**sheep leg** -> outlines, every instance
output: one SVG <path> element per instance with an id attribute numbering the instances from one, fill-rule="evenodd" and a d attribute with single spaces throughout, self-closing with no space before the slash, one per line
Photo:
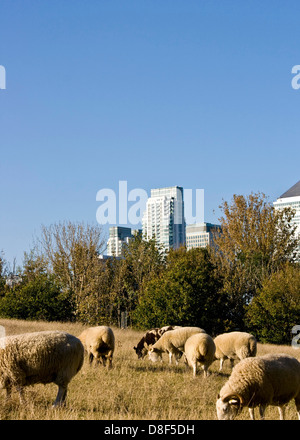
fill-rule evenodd
<path id="1" fill-rule="evenodd" d="M 222 357 L 220 360 L 220 364 L 219 371 L 222 371 L 224 360 Z"/>
<path id="2" fill-rule="evenodd" d="M 7 385 L 6 388 L 6 400 L 9 400 L 11 397 L 12 388 L 11 385 Z"/>
<path id="3" fill-rule="evenodd" d="M 172 353 L 170 350 L 169 355 L 169 364 L 172 364 Z"/>
<path id="4" fill-rule="evenodd" d="M 193 376 L 196 377 L 197 373 L 197 362 L 195 361 L 192 366 L 193 368 Z"/>
<path id="5" fill-rule="evenodd" d="M 65 400 L 67 395 L 67 386 L 58 385 L 58 391 L 55 402 L 53 404 L 53 408 L 58 406 L 62 406 L 65 404 Z"/>
<path id="6" fill-rule="evenodd" d="M 22 386 L 17 386 L 17 390 L 19 394 L 20 403 L 23 404 L 25 403 L 24 392 L 24 390 Z"/>
<path id="7" fill-rule="evenodd" d="M 259 407 L 259 411 L 261 420 L 264 420 L 264 416 L 266 408 L 266 405 L 262 405 L 262 403 Z"/>
<path id="8" fill-rule="evenodd" d="M 295 398 L 296 409 L 297 411 L 299 421 L 300 419 L 300 396 L 299 396 Z"/>
<path id="9" fill-rule="evenodd" d="M 283 406 L 278 406 L 279 416 L 280 416 L 280 420 L 284 420 L 285 418 L 285 407 Z"/>
<path id="10" fill-rule="evenodd" d="M 89 362 L 89 365 L 91 365 L 93 361 L 94 357 L 93 353 L 89 352 L 88 358 Z"/>
<path id="11" fill-rule="evenodd" d="M 255 420 L 254 409 L 255 408 L 248 408 L 249 410 L 249 412 L 251 420 Z"/>
<path id="12" fill-rule="evenodd" d="M 112 357 L 109 357 L 108 360 L 108 369 L 111 369 L 112 367 Z"/>
<path id="13" fill-rule="evenodd" d="M 204 377 L 208 377 L 210 373 L 209 373 L 208 369 L 208 365 L 204 364 L 203 366 L 202 364 L 202 368 L 204 371 Z"/>

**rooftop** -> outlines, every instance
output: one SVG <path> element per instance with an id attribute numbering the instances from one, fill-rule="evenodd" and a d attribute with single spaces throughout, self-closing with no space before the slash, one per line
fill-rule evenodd
<path id="1" fill-rule="evenodd" d="M 300 196 L 300 179 L 298 182 L 289 189 L 283 194 L 278 198 L 284 198 Z"/>

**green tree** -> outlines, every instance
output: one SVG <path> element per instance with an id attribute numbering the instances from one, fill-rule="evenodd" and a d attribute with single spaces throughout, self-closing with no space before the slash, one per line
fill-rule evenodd
<path id="1" fill-rule="evenodd" d="M 258 193 L 247 196 L 234 195 L 231 203 L 225 202 L 220 206 L 224 214 L 220 219 L 221 227 L 221 233 L 217 230 L 214 237 L 215 246 L 211 248 L 213 258 L 221 273 L 224 281 L 224 289 L 230 298 L 231 304 L 232 319 L 237 327 L 242 328 L 244 324 L 244 315 L 245 307 L 261 287 L 265 279 L 278 270 L 285 261 L 293 261 L 299 242 L 295 234 L 295 226 L 292 222 L 295 213 L 291 209 L 277 210 L 270 204 L 264 194 Z"/>
<path id="2" fill-rule="evenodd" d="M 148 241 L 143 239 L 142 234 L 136 233 L 132 239 L 123 247 L 121 260 L 115 260 L 115 272 L 113 285 L 112 288 L 115 296 L 119 325 L 120 323 L 120 315 L 122 311 L 127 311 L 129 318 L 129 324 L 132 324 L 132 315 L 136 307 L 140 297 L 143 293 L 145 286 L 151 279 L 157 277 L 165 265 L 165 257 L 161 247 L 157 243 L 154 239 Z"/>
<path id="3" fill-rule="evenodd" d="M 6 262 L 4 258 L 3 252 L 0 252 L 0 297 L 4 291 L 5 287 L 5 276 L 7 271 L 6 270 Z"/>
<path id="4" fill-rule="evenodd" d="M 139 327 L 146 328 L 171 324 L 187 326 L 200 326 L 212 334 L 225 330 L 227 325 L 229 325 L 226 295 L 221 293 L 221 283 L 207 250 L 202 248 L 192 249 L 188 251 L 183 247 L 177 250 L 171 250 L 167 256 L 166 267 L 159 277 L 150 280 L 140 298 L 134 314 L 134 321 Z"/>
<path id="5" fill-rule="evenodd" d="M 282 268 L 273 274 L 270 278 L 265 280 L 262 287 L 247 308 L 246 318 L 249 327 L 254 334 L 258 337 L 260 341 L 279 344 L 287 344 L 291 343 L 291 331 L 294 325 L 300 325 L 300 268 L 298 264 L 286 263 Z"/>
<path id="6" fill-rule="evenodd" d="M 62 222 L 47 226 L 42 226 L 42 231 L 41 236 L 37 241 L 36 247 L 39 251 L 40 260 L 48 262 L 48 272 L 53 274 L 59 282 L 63 289 L 72 294 L 76 319 L 86 321 L 87 316 L 85 308 L 88 299 L 90 299 L 91 291 L 102 270 L 102 263 L 99 258 L 99 254 L 101 253 L 105 246 L 102 228 L 98 225 L 91 225 L 80 222 Z"/>
<path id="7" fill-rule="evenodd" d="M 11 289 L 7 289 L 5 294 L 0 300 L 0 316 L 7 318 L 38 320 L 55 321 L 62 321 L 71 320 L 73 310 L 71 298 L 67 293 L 62 291 L 61 287 L 56 282 L 54 277 L 47 274 L 40 274 L 30 281 L 24 279 L 21 284 Z"/>

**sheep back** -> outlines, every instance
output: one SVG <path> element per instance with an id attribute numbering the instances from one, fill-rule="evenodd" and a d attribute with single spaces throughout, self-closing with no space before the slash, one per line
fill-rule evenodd
<path id="1" fill-rule="evenodd" d="M 92 363 L 95 357 L 96 362 L 102 362 L 105 366 L 107 361 L 110 368 L 112 365 L 112 360 L 115 348 L 115 337 L 113 331 L 110 327 L 106 326 L 96 326 L 84 330 L 79 336 L 79 338 L 83 344 L 88 354 L 89 362 Z"/>
<path id="2" fill-rule="evenodd" d="M 240 360 L 248 357 L 252 357 L 256 356 L 257 348 L 257 344 L 256 340 L 254 336 L 248 333 L 235 331 L 218 335 L 214 340 L 216 346 L 216 350 L 215 357 L 218 359 L 227 359 L 225 358 L 234 359 L 238 358 Z"/>
<path id="3" fill-rule="evenodd" d="M 208 372 L 208 368 L 214 360 L 215 352 L 216 348 L 212 337 L 205 333 L 196 333 L 188 338 L 185 343 L 184 349 L 184 353 L 186 358 L 187 363 L 193 368 L 194 375 L 196 375 L 197 363 L 198 361 L 202 366 L 204 370 L 205 377 Z"/>
<path id="4" fill-rule="evenodd" d="M 66 388 L 72 377 L 76 375 L 81 368 L 83 363 L 84 353 L 83 345 L 78 338 L 65 332 L 55 331 L 43 331 L 10 336 L 5 337 L 1 344 L 0 355 L 0 385 L 8 390 L 12 386 L 16 386 L 21 387 L 38 383 L 46 384 L 53 382 L 59 386 Z"/>
<path id="5" fill-rule="evenodd" d="M 197 333 L 205 333 L 205 331 L 198 327 L 183 327 L 164 333 L 158 341 L 151 347 L 160 351 L 169 351 L 174 347 L 182 351 L 184 350 L 184 346 L 187 339 L 191 336 Z"/>

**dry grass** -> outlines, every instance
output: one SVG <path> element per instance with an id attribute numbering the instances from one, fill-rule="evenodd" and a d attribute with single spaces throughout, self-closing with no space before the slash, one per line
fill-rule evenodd
<path id="1" fill-rule="evenodd" d="M 193 379 L 191 369 L 187 369 L 182 362 L 177 366 L 168 366 L 166 356 L 163 364 L 154 364 L 146 360 L 138 360 L 133 347 L 140 339 L 144 332 L 114 328 L 116 339 L 116 347 L 113 370 L 107 370 L 101 366 L 91 367 L 85 362 L 82 369 L 70 384 L 66 408 L 52 409 L 51 404 L 56 396 L 57 388 L 54 384 L 33 386 L 26 389 L 27 403 L 21 406 L 16 392 L 10 401 L 5 401 L 5 392 L 1 390 L 0 397 L 2 404 L 0 408 L 0 419 L 21 420 L 205 420 L 216 420 L 215 402 L 217 394 L 230 375 L 229 363 L 225 364 L 223 374 L 218 373 L 218 361 L 210 367 L 211 374 L 206 380 L 201 372 L 197 377 Z M 33 322 L 1 319 L 0 324 L 5 327 L 7 335 L 35 331 L 56 329 L 67 331 L 78 336 L 85 327 L 79 324 Z M 282 352 L 290 354 L 300 359 L 300 351 L 288 346 L 258 345 L 258 355 L 273 352 Z M 293 401 L 288 406 L 286 412 L 286 419 L 298 419 Z M 269 407 L 266 412 L 266 419 L 278 419 L 277 408 Z M 248 411 L 244 409 L 239 419 L 249 420 Z"/>

